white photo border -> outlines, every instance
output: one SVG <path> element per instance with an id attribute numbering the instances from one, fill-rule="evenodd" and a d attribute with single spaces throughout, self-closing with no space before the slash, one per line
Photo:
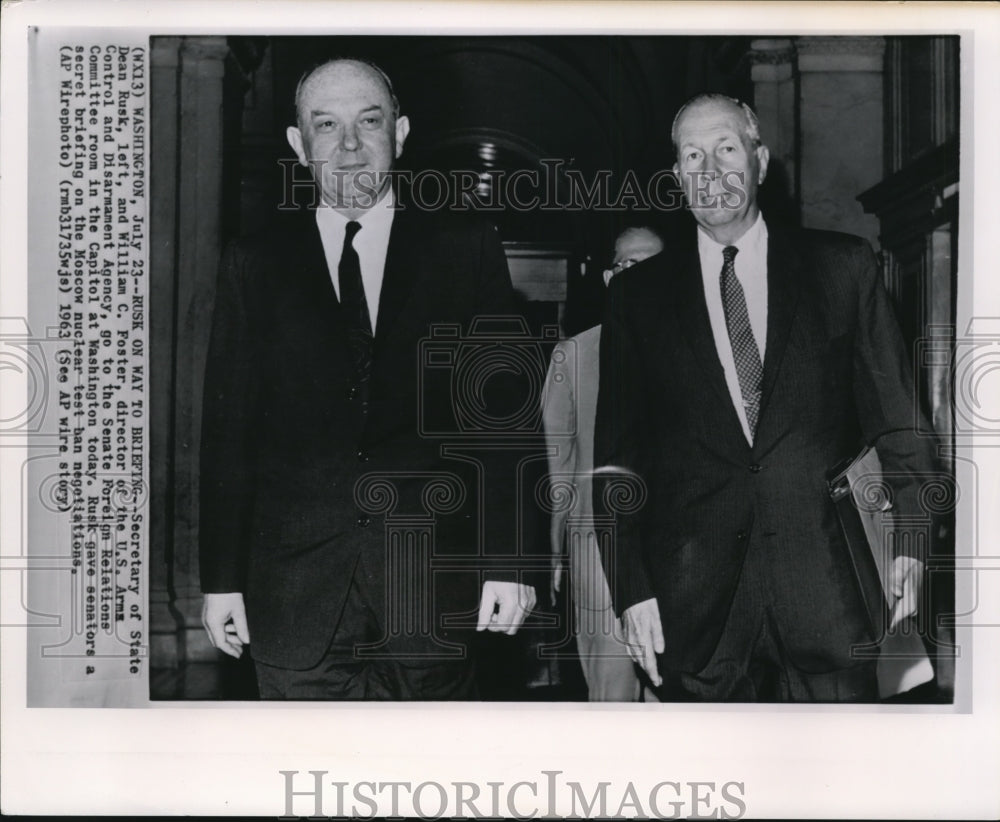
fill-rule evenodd
<path id="1" fill-rule="evenodd" d="M 663 781 L 741 783 L 748 817 L 992 818 L 1000 802 L 1000 658 L 997 610 L 1000 556 L 965 582 L 983 616 L 976 634 L 975 663 L 958 684 L 955 705 L 972 704 L 970 713 L 908 706 L 873 713 L 870 707 L 497 704 L 415 706 L 362 704 L 153 703 L 146 709 L 26 709 L 24 631 L 2 628 L 2 789 L 0 799 L 5 813 L 281 815 L 287 807 L 283 771 L 325 771 L 328 782 L 380 782 L 544 782 L 546 770 L 591 787 L 609 781 L 617 798 L 628 783 L 645 790 Z M 509 34 L 528 33 L 607 34 L 820 33 L 825 34 L 958 34 L 962 37 L 960 212 L 957 332 L 961 336 L 972 318 L 1000 318 L 1000 238 L 990 197 L 998 175 L 1000 13 L 993 4 L 757 3 L 524 3 L 110 2 L 55 1 L 4 5 L 0 99 L 4 114 L 0 164 L 0 268 L 3 272 L 0 316 L 27 316 L 28 90 L 27 26 L 137 28 L 156 34 Z M 981 494 L 978 522 L 957 522 L 956 545 L 975 544 L 982 560 L 1000 536 L 995 490 L 1000 486 L 1000 455 L 984 441 L 972 449 Z M 16 496 L 26 449 L 6 442 L 0 450 L 0 540 L 9 547 L 21 540 L 24 502 Z M 19 602 L 19 575 L 0 574 L 0 601 Z M 5 402 L 16 408 L 18 387 L 4 380 Z M 312 813 L 308 801 L 295 812 Z"/>

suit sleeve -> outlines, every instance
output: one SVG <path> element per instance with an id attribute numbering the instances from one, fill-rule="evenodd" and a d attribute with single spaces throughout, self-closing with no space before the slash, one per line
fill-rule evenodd
<path id="1" fill-rule="evenodd" d="M 578 450 L 575 437 L 559 434 L 577 430 L 574 376 L 576 368 L 574 356 L 575 346 L 559 343 L 553 352 L 543 390 L 542 403 L 543 423 L 546 435 L 550 489 L 558 496 L 558 489 L 553 488 L 552 483 L 565 483 L 570 476 L 575 476 L 577 469 Z M 563 505 L 554 505 L 550 523 L 550 549 L 553 554 L 559 555 L 563 553 L 563 538 L 570 507 Z"/>
<path id="2" fill-rule="evenodd" d="M 626 277 L 616 277 L 611 283 L 601 336 L 598 398 L 594 448 L 595 472 L 593 485 L 595 517 L 605 513 L 616 514 L 616 540 L 610 552 L 601 554 L 615 611 L 619 616 L 630 607 L 654 596 L 643 556 L 642 535 L 642 510 L 627 515 L 607 510 L 604 499 L 615 496 L 610 485 L 622 479 L 643 484 L 646 473 L 643 443 L 653 441 L 645 435 L 644 390 L 640 344 L 626 314 Z"/>
<path id="3" fill-rule="evenodd" d="M 933 478 L 935 469 L 935 441 L 921 411 L 911 368 L 911 355 L 904 342 L 886 292 L 881 282 L 875 258 L 869 245 L 865 243 L 855 257 L 859 287 L 858 323 L 854 355 L 854 393 L 863 435 L 867 444 L 875 447 L 882 465 L 883 479 L 891 488 L 893 517 L 926 516 L 921 500 L 921 487 Z M 894 555 L 914 555 L 916 546 L 910 541 L 894 540 Z"/>
<path id="4" fill-rule="evenodd" d="M 256 402 L 256 386 L 251 354 L 253 347 L 251 327 L 242 280 L 243 268 L 241 256 L 233 244 L 224 251 L 220 267 L 206 367 L 202 416 L 200 494 L 200 563 L 202 591 L 206 593 L 243 592 L 245 583 L 254 476 L 252 415 Z"/>
<path id="5" fill-rule="evenodd" d="M 499 581 L 531 583 L 529 579 L 510 566 L 525 567 L 524 554 L 538 554 L 538 546 L 532 536 L 538 533 L 539 510 L 533 499 L 533 476 L 524 466 L 530 467 L 531 459 L 544 460 L 540 438 L 541 423 L 536 392 L 533 414 L 518 421 L 516 432 L 506 428 L 505 434 L 517 433 L 519 440 L 535 440 L 534 453 L 526 453 L 524 445 L 507 447 L 508 438 L 498 441 L 497 446 L 481 452 L 487 485 L 484 541 L 485 579 Z M 523 316 L 516 303 L 506 257 L 498 232 L 492 225 L 483 223 L 479 236 L 479 283 L 475 311 L 477 317 L 504 317 L 512 320 Z M 487 394 L 488 414 L 492 419 L 517 419 L 532 388 L 524 380 L 525 375 L 502 370 L 490 376 Z M 512 345 L 525 344 L 515 339 Z"/>

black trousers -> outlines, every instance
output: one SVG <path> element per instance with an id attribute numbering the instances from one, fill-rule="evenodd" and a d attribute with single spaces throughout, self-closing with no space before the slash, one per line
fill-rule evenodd
<path id="1" fill-rule="evenodd" d="M 752 538 L 730 610 L 718 645 L 706 665 L 698 673 L 677 672 L 661 669 L 662 685 L 654 691 L 661 701 L 784 702 L 864 703 L 878 701 L 877 659 L 850 660 L 848 655 L 839 652 L 830 656 L 850 664 L 818 673 L 801 670 L 793 662 L 783 645 L 769 596 L 770 577 L 766 572 L 763 547 Z M 663 625 L 663 631 L 671 630 L 669 625 Z"/>
<path id="2" fill-rule="evenodd" d="M 375 596 L 372 585 L 385 583 L 368 572 L 361 560 L 355 569 L 343 612 L 330 644 L 319 664 L 307 670 L 289 670 L 255 661 L 260 697 L 266 700 L 465 700 L 477 698 L 474 665 L 467 650 L 461 657 L 441 658 L 440 649 L 429 636 L 424 643 L 420 637 L 409 636 L 399 643 L 386 635 L 384 608 L 376 605 L 385 599 Z"/>

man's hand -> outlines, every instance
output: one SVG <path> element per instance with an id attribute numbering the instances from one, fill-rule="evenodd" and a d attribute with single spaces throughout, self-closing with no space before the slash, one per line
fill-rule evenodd
<path id="1" fill-rule="evenodd" d="M 665 647 L 660 616 L 656 599 L 651 597 L 626 609 L 621 619 L 624 635 L 631 657 L 647 674 L 655 686 L 663 684 L 659 673 L 655 653 L 662 653 Z"/>
<path id="2" fill-rule="evenodd" d="M 235 658 L 239 658 L 242 654 L 244 646 L 250 642 L 242 593 L 209 593 L 204 595 L 202 622 L 214 647 Z"/>
<path id="3" fill-rule="evenodd" d="M 536 603 L 535 591 L 533 587 L 517 583 L 497 581 L 487 581 L 483 584 L 477 631 L 486 630 L 514 635 Z"/>
<path id="4" fill-rule="evenodd" d="M 916 613 L 918 608 L 923 576 L 923 563 L 915 558 L 904 556 L 899 556 L 894 559 L 891 569 L 889 582 L 890 592 L 896 599 L 892 609 L 892 613 L 889 631 L 894 630 L 898 623 Z"/>

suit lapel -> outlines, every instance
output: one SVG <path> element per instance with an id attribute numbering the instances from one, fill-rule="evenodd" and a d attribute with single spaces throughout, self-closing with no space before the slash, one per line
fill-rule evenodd
<path id="1" fill-rule="evenodd" d="M 761 411 L 758 433 L 767 419 L 768 402 L 772 393 L 779 373 L 789 337 L 789 333 L 798 308 L 800 292 L 800 275 L 802 260 L 787 230 L 768 227 L 767 275 L 768 279 L 768 308 L 766 345 L 763 369 Z"/>
<path id="2" fill-rule="evenodd" d="M 726 382 L 725 375 L 717 349 L 706 302 L 700 260 L 697 245 L 696 234 L 691 234 L 692 240 L 680 249 L 676 259 L 680 277 L 676 305 L 679 322 L 683 330 L 684 338 L 695 355 L 700 361 L 702 373 L 716 395 L 724 414 L 729 421 L 730 433 L 738 437 L 739 441 L 746 444 L 741 425 Z M 666 261 L 670 255 L 664 255 Z"/>
<path id="3" fill-rule="evenodd" d="M 293 246 L 291 250 L 295 263 L 293 267 L 300 279 L 300 286 L 310 306 L 318 311 L 328 321 L 336 316 L 339 322 L 340 305 L 331 278 L 337 274 L 329 270 L 314 211 L 310 209 L 303 209 L 294 216 Z"/>
<path id="4" fill-rule="evenodd" d="M 420 244 L 417 237 L 418 231 L 411 211 L 400 209 L 395 214 L 390 234 L 376 323 L 375 336 L 376 355 L 385 338 L 395 326 L 395 322 L 406 303 L 419 277 Z"/>

